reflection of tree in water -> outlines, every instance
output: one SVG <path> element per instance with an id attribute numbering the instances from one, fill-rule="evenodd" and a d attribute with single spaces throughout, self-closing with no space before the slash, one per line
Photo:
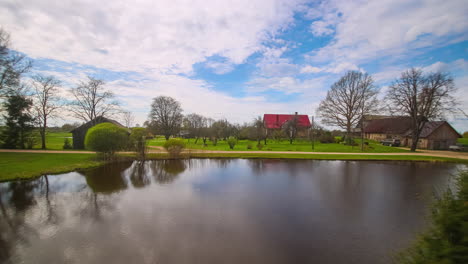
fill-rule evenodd
<path id="1" fill-rule="evenodd" d="M 176 179 L 178 175 L 185 171 L 187 167 L 183 160 L 160 160 L 158 161 L 153 161 L 149 164 L 152 167 L 154 179 L 160 184 L 167 184 L 172 182 Z"/>
<path id="2" fill-rule="evenodd" d="M 216 159 L 215 161 L 219 168 L 227 168 L 227 167 L 232 161 L 232 159 Z"/>
<path id="3" fill-rule="evenodd" d="M 128 170 L 129 177 L 132 184 L 135 188 L 141 188 L 146 186 L 150 184 L 151 182 L 147 172 L 148 172 L 147 167 L 147 163 L 143 161 L 135 161 L 132 165 Z"/>
<path id="4" fill-rule="evenodd" d="M 126 189 L 127 185 L 124 177 L 123 172 L 131 166 L 132 162 L 121 162 L 119 163 L 115 163 L 99 167 L 95 169 L 84 171 L 83 174 L 85 175 L 88 186 L 96 193 L 103 193 L 108 194 Z"/>
<path id="5" fill-rule="evenodd" d="M 35 230 L 26 224 L 25 217 L 26 212 L 29 208 L 37 203 L 34 194 L 34 192 L 38 185 L 37 179 L 32 181 L 16 181 L 5 184 L 7 188 L 0 188 L 0 215 L 3 217 L 0 217 L 0 262 L 4 262 L 10 258 L 15 245 L 20 241 L 27 244 L 26 236 L 30 233 L 36 234 Z M 11 210 L 7 210 L 8 207 Z"/>

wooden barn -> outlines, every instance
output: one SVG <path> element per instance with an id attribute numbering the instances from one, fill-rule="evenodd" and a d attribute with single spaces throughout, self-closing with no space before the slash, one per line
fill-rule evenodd
<path id="1" fill-rule="evenodd" d="M 76 149 L 85 149 L 85 145 L 84 144 L 87 131 L 92 127 L 98 124 L 108 122 L 108 123 L 112 123 L 118 126 L 125 128 L 125 127 L 118 122 L 114 120 L 113 120 L 100 116 L 76 128 L 71 131 L 73 139 L 73 148 Z"/>
<path id="2" fill-rule="evenodd" d="M 369 120 L 367 124 L 364 127 L 364 133 L 366 138 L 373 140 L 379 141 L 387 139 L 400 139 L 401 145 L 409 147 L 412 143 L 411 134 L 411 123 L 412 121 L 410 117 L 392 117 L 388 118 L 384 118 Z M 436 150 L 441 149 L 448 149 L 449 146 L 456 144 L 458 138 L 462 136 L 446 121 L 428 121 L 425 125 L 421 133 L 417 147 L 421 149 L 432 149 Z"/>

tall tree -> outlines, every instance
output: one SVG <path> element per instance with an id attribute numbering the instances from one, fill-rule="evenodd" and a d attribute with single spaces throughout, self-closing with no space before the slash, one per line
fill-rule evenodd
<path id="1" fill-rule="evenodd" d="M 167 141 L 170 137 L 170 136 L 175 135 L 179 132 L 182 122 L 183 115 L 182 114 L 182 109 L 179 102 L 171 97 L 165 96 L 160 96 L 153 99 L 151 106 L 151 110 L 148 119 L 149 119 L 149 123 L 153 130 L 165 136 Z"/>
<path id="2" fill-rule="evenodd" d="M 288 137 L 291 145 L 297 136 L 299 121 L 299 120 L 296 113 L 290 120 L 289 120 L 283 124 L 282 129 Z"/>
<path id="3" fill-rule="evenodd" d="M 49 119 L 55 117 L 58 109 L 63 105 L 60 102 L 59 89 L 61 82 L 52 76 L 47 76 L 37 75 L 33 77 L 32 85 L 34 89 L 34 95 L 33 93 L 34 103 L 34 110 L 36 118 L 36 121 L 40 128 L 41 144 L 42 149 L 46 149 L 46 131 Z"/>
<path id="4" fill-rule="evenodd" d="M 263 117 L 259 116 L 255 118 L 254 119 L 252 124 L 253 126 L 253 131 L 255 135 L 256 141 L 257 139 L 257 144 L 260 144 L 261 140 L 264 139 L 264 143 L 266 143 L 266 136 L 263 119 L 261 118 Z"/>
<path id="5" fill-rule="evenodd" d="M 135 118 L 135 117 L 131 111 L 124 111 L 121 113 L 124 125 L 128 128 L 129 128 L 133 125 Z"/>
<path id="6" fill-rule="evenodd" d="M 377 104 L 377 97 L 378 90 L 374 84 L 372 77 L 366 73 L 362 73 L 357 71 L 349 71 L 330 87 L 332 88 L 327 93 L 326 99 L 322 100 L 317 110 L 318 114 L 322 119 L 322 122 L 328 125 L 336 126 L 346 130 L 347 134 L 350 134 L 352 130 L 358 123 L 361 118 L 365 115 L 371 113 L 376 110 Z"/>
<path id="7" fill-rule="evenodd" d="M 10 39 L 10 35 L 4 30 L 0 27 L 0 96 L 3 96 L 8 93 L 15 89 L 20 87 L 20 78 L 22 74 L 26 72 L 30 69 L 32 64 L 31 60 L 27 59 L 25 56 L 11 50 Z"/>
<path id="8" fill-rule="evenodd" d="M 453 80 L 449 74 L 440 72 L 424 74 L 421 70 L 413 68 L 402 73 L 400 78 L 396 79 L 390 87 L 385 98 L 391 103 L 392 112 L 405 115 L 411 117 L 412 121 L 412 125 L 411 129 L 412 139 L 411 151 L 415 151 L 420 137 L 421 132 L 427 121 L 433 119 L 443 117 L 443 114 L 449 111 L 454 111 L 457 103 L 453 95 L 456 90 Z"/>
<path id="9" fill-rule="evenodd" d="M 6 128 L 3 130 L 2 135 L 3 147 L 6 148 L 16 149 L 17 148 L 25 148 L 25 142 L 27 137 L 34 127 L 32 126 L 33 119 L 29 111 L 32 105 L 32 101 L 28 99 L 23 95 L 19 94 L 12 94 L 14 95 L 9 95 L 7 100 L 5 101 L 4 106 L 5 106 L 7 115 L 3 115 L 6 121 Z"/>
<path id="10" fill-rule="evenodd" d="M 114 100 L 115 96 L 111 91 L 105 89 L 104 85 L 105 85 L 104 81 L 88 76 L 86 81 L 81 81 L 77 87 L 70 90 L 75 100 L 70 105 L 70 109 L 75 117 L 86 122 L 93 120 L 97 117 L 102 116 L 110 116 L 119 112 L 118 106 L 119 106 L 118 102 Z"/>
<path id="11" fill-rule="evenodd" d="M 195 137 L 195 145 L 197 142 L 202 134 L 203 127 L 206 126 L 206 118 L 198 114 L 193 113 L 186 116 L 185 115 L 184 122 L 184 126 L 189 132 L 191 136 Z"/>

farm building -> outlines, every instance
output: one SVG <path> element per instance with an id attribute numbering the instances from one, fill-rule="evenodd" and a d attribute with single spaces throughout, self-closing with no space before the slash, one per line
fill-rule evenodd
<path id="1" fill-rule="evenodd" d="M 412 121 L 410 117 L 392 117 L 388 118 L 384 118 L 369 120 L 364 128 L 365 137 L 372 140 L 380 141 L 386 139 L 391 139 L 395 138 L 400 139 L 402 146 L 411 146 L 412 142 L 411 135 L 411 123 Z M 458 138 L 462 136 L 446 121 L 428 121 L 425 125 L 421 133 L 417 148 L 424 149 L 448 149 L 449 146 L 456 144 Z"/>
<path id="2" fill-rule="evenodd" d="M 308 116 L 306 115 L 300 115 L 299 116 L 297 112 L 293 115 L 289 114 L 264 114 L 263 120 L 265 128 L 268 129 L 282 129 L 284 124 L 285 124 L 289 121 L 293 120 L 296 118 L 298 123 L 297 124 L 298 128 L 310 128 L 311 124 Z"/>
<path id="3" fill-rule="evenodd" d="M 76 149 L 84 149 L 85 147 L 84 143 L 85 141 L 85 137 L 88 130 L 89 129 L 94 126 L 98 124 L 107 122 L 110 123 L 114 124 L 118 126 L 123 127 L 125 127 L 118 122 L 101 116 L 100 116 L 76 128 L 71 131 L 73 139 L 73 148 Z"/>
<path id="4" fill-rule="evenodd" d="M 303 136 L 307 135 L 306 130 L 311 127 L 311 124 L 308 115 L 300 115 L 296 112 L 295 114 L 264 114 L 263 121 L 267 136 L 271 134 L 271 132 L 275 130 L 279 130 L 283 129 L 288 122 L 296 120 L 297 124 L 297 132 L 299 136 Z"/>

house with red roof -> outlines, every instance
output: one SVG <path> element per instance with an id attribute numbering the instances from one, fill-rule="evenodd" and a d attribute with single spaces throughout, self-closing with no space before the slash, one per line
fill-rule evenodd
<path id="1" fill-rule="evenodd" d="M 300 128 L 310 128 L 311 124 L 308 116 L 306 115 L 300 115 L 296 112 L 295 114 L 264 114 L 263 120 L 265 128 L 268 129 L 282 129 L 285 124 L 289 121 L 296 119 L 297 121 L 297 127 Z"/>

